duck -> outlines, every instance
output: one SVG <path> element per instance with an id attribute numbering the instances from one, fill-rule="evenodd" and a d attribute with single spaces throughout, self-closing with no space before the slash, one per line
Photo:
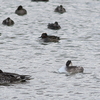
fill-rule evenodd
<path id="1" fill-rule="evenodd" d="M 3 21 L 2 24 L 5 25 L 10 26 L 14 25 L 14 21 L 12 19 L 11 20 L 9 16 L 8 18 Z"/>
<path id="2" fill-rule="evenodd" d="M 18 15 L 21 15 L 22 16 L 28 13 L 27 12 L 23 7 L 23 6 L 20 5 L 20 7 L 19 5 L 16 11 L 15 9 L 15 13 Z"/>
<path id="3" fill-rule="evenodd" d="M 40 37 L 43 41 L 44 42 L 58 42 L 60 39 L 60 37 L 52 35 L 48 35 L 47 33 L 42 33 L 41 37 Z"/>
<path id="4" fill-rule="evenodd" d="M 77 73 L 83 73 L 84 69 L 83 67 L 78 66 L 74 66 L 73 67 L 72 62 L 73 61 L 69 60 L 66 62 L 66 66 L 61 67 L 59 70 L 60 73 L 63 73 L 64 72 L 72 74 Z"/>
<path id="5" fill-rule="evenodd" d="M 48 26 L 49 29 L 57 30 L 61 28 L 62 27 L 58 24 L 57 20 L 55 23 L 49 23 Z"/>
<path id="6" fill-rule="evenodd" d="M 30 80 L 30 76 L 28 75 L 21 75 L 14 73 L 6 72 L 2 72 L 4 71 L 0 70 L 0 84 L 7 84 L 17 82 L 25 82 L 26 80 Z"/>
<path id="7" fill-rule="evenodd" d="M 59 6 L 57 6 L 54 11 L 57 12 L 62 13 L 66 12 L 66 9 L 61 5 Z"/>
<path id="8" fill-rule="evenodd" d="M 30 0 L 33 1 L 42 1 L 46 2 L 50 0 Z"/>

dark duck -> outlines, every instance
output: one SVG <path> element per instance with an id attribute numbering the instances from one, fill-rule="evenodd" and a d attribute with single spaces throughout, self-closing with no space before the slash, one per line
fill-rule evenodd
<path id="1" fill-rule="evenodd" d="M 60 39 L 60 37 L 52 35 L 47 35 L 47 33 L 42 33 L 41 37 L 40 38 L 45 42 L 58 42 Z"/>
<path id="2" fill-rule="evenodd" d="M 1 69 L 0 72 L 0 84 L 7 84 L 17 82 L 25 82 L 26 80 L 30 80 L 30 76 L 28 75 L 20 75 L 15 73 L 3 72 Z"/>
<path id="3" fill-rule="evenodd" d="M 42 1 L 46 2 L 50 0 L 30 0 L 33 1 Z"/>

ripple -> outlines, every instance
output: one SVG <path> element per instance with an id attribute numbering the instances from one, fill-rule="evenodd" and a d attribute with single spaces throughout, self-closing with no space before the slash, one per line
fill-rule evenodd
<path id="1" fill-rule="evenodd" d="M 99 73 L 100 71 L 99 67 L 100 63 L 99 64 L 100 54 L 100 25 L 99 26 L 100 20 L 99 16 L 100 14 L 100 0 L 81 0 L 83 1 L 76 0 L 70 1 L 72 0 L 49 0 L 49 2 L 31 2 L 31 0 L 26 1 L 22 0 L 12 1 L 14 0 L 1 0 L 0 2 L 3 6 L 0 7 L 1 11 L 0 14 L 1 22 L 8 16 L 12 18 L 15 22 L 15 25 L 11 27 L 3 26 L 5 25 L 0 24 L 1 28 L 0 37 L 0 57 L 1 69 L 5 71 L 19 72 L 24 74 L 26 73 L 32 76 L 32 79 L 27 82 L 22 84 L 0 85 L 1 90 L 0 99 L 1 100 L 7 99 L 11 100 L 15 99 L 16 100 L 23 100 L 21 99 L 30 100 L 36 99 L 39 100 L 57 100 L 59 96 L 59 100 L 66 100 L 66 98 L 72 100 L 83 100 L 88 98 L 89 100 L 93 99 L 99 100 L 100 96 L 99 88 L 100 88 L 100 77 Z M 80 73 L 71 75 L 62 74 L 58 73 L 58 69 L 65 64 L 68 59 L 70 59 L 76 64 L 74 65 L 79 65 L 83 66 L 85 70 L 84 73 Z M 44 31 L 51 35 L 57 35 L 62 39 L 57 43 L 45 43 L 39 40 L 39 38 Z M 27 15 L 23 16 L 17 16 L 14 12 L 18 5 L 23 5 L 27 10 Z M 61 29 L 56 31 L 57 30 L 51 30 L 47 28 L 47 24 L 54 21 L 58 21 L 61 25 Z M 59 4 L 63 5 L 66 9 L 66 13 L 62 14 L 55 13 L 54 10 Z"/>

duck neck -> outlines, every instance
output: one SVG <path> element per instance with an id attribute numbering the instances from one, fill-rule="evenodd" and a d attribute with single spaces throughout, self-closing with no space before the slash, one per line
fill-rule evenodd
<path id="1" fill-rule="evenodd" d="M 66 66 L 67 70 L 69 67 L 67 64 Z"/>

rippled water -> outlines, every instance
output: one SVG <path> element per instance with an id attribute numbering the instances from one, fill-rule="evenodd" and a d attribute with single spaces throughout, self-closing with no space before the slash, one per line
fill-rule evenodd
<path id="1" fill-rule="evenodd" d="M 12 84 L 9 86 L 0 86 L 0 100 L 62 100 L 100 100 L 100 42 L 100 0 L 51 0 L 48 2 L 31 2 L 31 0 L 0 0 L 0 23 L 1 21 L 0 28 L 0 34 L 1 32 L 0 41 L 0 68 L 4 71 L 13 72 L 21 74 L 26 74 L 31 75 L 33 79 L 25 83 L 17 84 Z M 64 74 L 58 74 L 58 70 L 61 66 L 65 65 L 66 61 L 71 59 L 74 65 L 78 65 L 84 67 L 84 74 L 81 73 L 73 75 L 67 76 Z M 38 38 L 44 31 L 51 35 L 57 35 L 62 39 L 57 43 L 41 43 Z M 17 16 L 14 12 L 19 5 L 23 5 L 26 10 L 27 8 L 27 15 L 23 16 Z M 47 28 L 47 24 L 55 22 L 56 20 L 61 26 L 61 30 L 52 30 Z M 14 20 L 15 24 L 14 26 L 10 27 L 2 25 L 2 21 L 7 18 L 8 17 Z M 65 8 L 67 12 L 63 14 L 55 13 L 54 10 L 57 6 L 62 4 Z"/>

